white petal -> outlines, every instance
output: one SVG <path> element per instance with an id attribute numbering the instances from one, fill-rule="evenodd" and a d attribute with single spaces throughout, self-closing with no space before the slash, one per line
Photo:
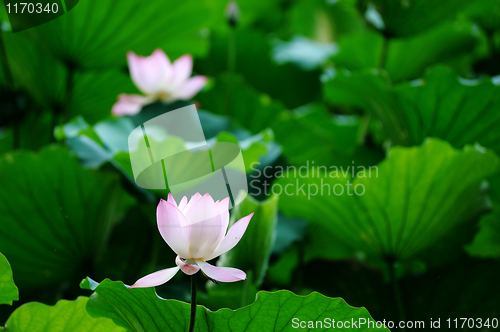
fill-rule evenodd
<path id="1" fill-rule="evenodd" d="M 134 115 L 140 112 L 143 106 L 149 103 L 151 101 L 147 98 L 139 95 L 120 94 L 118 97 L 118 101 L 112 106 L 112 114 L 116 116 L 130 115 Z"/>
<path id="2" fill-rule="evenodd" d="M 193 195 L 187 204 L 182 211 L 184 214 L 185 216 L 189 210 L 198 200 L 202 198 L 202 195 L 199 193 L 197 193 Z"/>
<path id="3" fill-rule="evenodd" d="M 177 272 L 179 271 L 179 267 L 174 267 L 155 272 L 144 277 L 136 281 L 133 285 L 127 288 L 137 288 L 152 287 L 161 285 L 167 282 L 174 277 Z"/>
<path id="4" fill-rule="evenodd" d="M 184 195 L 180 202 L 178 206 L 179 210 L 185 214 L 185 211 L 184 211 L 187 205 L 187 197 L 185 196 Z"/>
<path id="5" fill-rule="evenodd" d="M 206 257 L 203 257 L 204 260 L 207 261 L 217 257 L 233 248 L 238 243 L 245 232 L 252 217 L 254 213 L 251 214 L 242 218 L 233 225 L 229 230 L 225 237 L 224 237 L 215 251 Z"/>
<path id="6" fill-rule="evenodd" d="M 176 207 L 167 201 L 161 200 L 157 208 L 157 224 L 161 235 L 165 241 L 175 253 L 182 257 L 187 258 L 189 257 L 189 251 L 190 227 L 185 225 L 187 225 L 187 221 L 181 211 Z"/>
<path id="7" fill-rule="evenodd" d="M 216 202 L 216 206 L 219 213 L 221 217 L 222 225 L 221 225 L 219 237 L 217 241 L 217 247 L 221 241 L 224 237 L 227 231 L 228 226 L 230 217 L 228 208 L 229 206 L 229 197 L 228 197 L 223 200 L 219 202 L 219 201 Z"/>
<path id="8" fill-rule="evenodd" d="M 178 207 L 176 202 L 174 198 L 171 194 L 172 193 L 169 193 L 167 198 L 167 202 L 175 206 L 176 207 Z"/>
<path id="9" fill-rule="evenodd" d="M 187 54 L 182 56 L 173 62 L 172 67 L 173 75 L 168 87 L 169 91 L 174 91 L 184 84 L 185 81 L 191 76 L 192 68 L 192 59 L 191 55 Z"/>
<path id="10" fill-rule="evenodd" d="M 195 96 L 207 83 L 207 77 L 198 75 L 190 78 L 181 85 L 175 92 L 176 99 L 188 100 Z"/>
<path id="11" fill-rule="evenodd" d="M 168 80 L 170 80 L 172 73 L 172 66 L 166 54 L 161 49 L 157 49 L 148 57 L 139 56 L 132 52 L 127 53 L 128 64 L 131 77 L 135 85 L 144 93 L 148 95 L 155 94 L 165 89 Z"/>
<path id="12" fill-rule="evenodd" d="M 205 274 L 209 277 L 217 281 L 224 282 L 232 282 L 244 280 L 246 279 L 246 273 L 238 269 L 225 267 L 217 267 L 200 260 L 197 260 L 196 262 L 203 272 Z"/>
<path id="13" fill-rule="evenodd" d="M 189 248 L 190 258 L 200 258 L 214 251 L 218 244 L 223 223 L 222 219 L 212 197 L 208 194 L 206 194 L 193 205 L 186 214 L 187 219 L 190 224 L 190 233 Z"/>

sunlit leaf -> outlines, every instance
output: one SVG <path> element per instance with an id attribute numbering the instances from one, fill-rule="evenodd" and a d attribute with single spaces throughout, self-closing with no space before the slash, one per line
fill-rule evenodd
<path id="1" fill-rule="evenodd" d="M 19 299 L 18 290 L 14 282 L 13 277 L 12 271 L 10 265 L 8 261 L 2 253 L 0 253 L 0 304 L 7 304 L 11 305 L 15 301 Z"/>
<path id="2" fill-rule="evenodd" d="M 54 306 L 51 306 L 36 302 L 31 302 L 23 305 L 14 311 L 7 321 L 5 327 L 7 331 L 18 332 L 86 332 L 90 331 L 95 332 L 125 332 L 125 329 L 114 324 L 110 319 L 102 318 L 94 318 L 89 315 L 85 308 L 88 301 L 88 297 L 80 297 L 73 301 L 63 300 L 58 301 Z"/>
<path id="3" fill-rule="evenodd" d="M 361 327 L 352 327 L 353 331 L 370 331 L 375 329 L 367 328 L 368 321 L 374 322 L 366 309 L 350 307 L 342 298 L 328 298 L 318 293 L 313 293 L 307 296 L 298 296 L 289 291 L 284 290 L 276 292 L 259 292 L 256 300 L 252 305 L 236 310 L 222 309 L 212 312 L 201 306 L 197 306 L 197 319 L 194 331 L 213 331 L 229 329 L 235 331 L 279 331 L 292 329 L 293 317 L 305 321 L 329 321 L 333 319 L 346 321 L 367 322 Z M 158 297 L 153 288 L 137 289 L 128 290 L 121 282 L 113 282 L 107 279 L 98 285 L 87 277 L 82 283 L 82 287 L 86 289 L 92 289 L 96 292 L 91 296 L 87 305 L 87 310 L 93 317 L 105 317 L 113 319 L 115 323 L 132 331 L 146 331 L 150 332 L 161 331 L 185 331 L 188 327 L 190 308 L 190 304 L 174 300 L 163 300 Z M 376 330 L 385 331 L 383 327 Z"/>
<path id="4" fill-rule="evenodd" d="M 301 177 L 291 176 L 280 179 L 276 184 L 282 187 L 291 183 L 294 195 L 282 195 L 279 205 L 286 214 L 306 219 L 309 223 L 308 227 L 311 242 L 306 247 L 307 257 L 339 258 L 356 255 L 361 258 L 405 260 L 414 257 L 448 235 L 453 235 L 452 231 L 469 222 L 488 206 L 482 181 L 495 172 L 498 162 L 497 156 L 479 147 L 466 146 L 463 150 L 455 150 L 447 143 L 429 138 L 421 146 L 410 148 L 395 147 L 390 150 L 388 158 L 376 167 L 359 171 L 356 178 L 352 180 L 351 169 L 331 169 L 329 174 Z M 302 191 L 297 190 L 297 186 L 302 186 Z"/>

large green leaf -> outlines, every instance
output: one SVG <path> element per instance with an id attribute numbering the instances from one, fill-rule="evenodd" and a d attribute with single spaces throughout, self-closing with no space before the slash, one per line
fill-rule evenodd
<path id="1" fill-rule="evenodd" d="M 234 123 L 249 130 L 253 133 L 256 133 L 271 126 L 275 118 L 284 110 L 284 106 L 279 102 L 271 100 L 270 97 L 257 91 L 247 84 L 243 78 L 239 75 L 221 74 L 210 91 L 200 94 L 198 98 L 203 109 L 207 109 L 214 113 L 229 115 Z M 232 94 L 229 103 L 227 99 L 228 88 L 232 90 Z"/>
<path id="2" fill-rule="evenodd" d="M 236 267 L 246 272 L 247 278 L 244 282 L 230 283 L 221 283 L 217 285 L 209 282 L 207 286 L 208 293 L 207 298 L 204 302 L 209 308 L 214 309 L 225 307 L 235 309 L 252 303 L 259 288 L 266 274 L 276 234 L 276 227 L 278 200 L 278 196 L 275 195 L 260 203 L 250 196 L 248 196 L 236 207 L 231 217 L 230 225 L 253 212 L 254 215 L 243 237 L 235 248 L 224 254 L 220 258 L 217 262 L 217 266 Z"/>
<path id="3" fill-rule="evenodd" d="M 52 126 L 55 119 L 53 113 L 47 111 L 43 112 L 39 112 L 36 107 L 31 107 L 27 111 L 27 113 L 23 119 L 17 124 L 18 128 L 17 129 L 4 127 L 0 136 L 0 154 L 13 150 L 14 146 L 14 137 L 16 137 L 16 142 L 19 149 L 33 150 L 37 150 L 53 141 L 53 131 Z"/>
<path id="4" fill-rule="evenodd" d="M 94 318 L 89 315 L 85 308 L 88 301 L 88 297 L 80 297 L 73 301 L 63 300 L 58 301 L 54 306 L 50 306 L 36 302 L 31 302 L 23 305 L 14 311 L 7 321 L 5 327 L 7 331 L 18 332 L 86 332 L 90 331 L 95 332 L 125 332 L 125 329 L 114 324 L 110 319 L 102 318 Z"/>
<path id="5" fill-rule="evenodd" d="M 293 111 L 289 113 L 283 113 L 273 126 L 277 140 L 283 147 L 283 153 L 288 160 L 295 164 L 300 164 L 314 160 L 319 164 L 324 164 L 331 160 L 335 152 L 340 152 L 344 154 L 352 153 L 358 144 L 358 133 L 360 126 L 360 118 L 354 116 L 336 117 L 329 114 L 325 106 L 321 104 L 309 104 Z"/>
<path id="6" fill-rule="evenodd" d="M 207 48 L 207 36 L 202 30 L 208 25 L 208 18 L 205 14 L 205 5 L 192 2 L 185 2 L 171 6 L 163 1 L 129 1 L 116 3 L 112 1 L 101 1 L 97 3 L 90 1 L 82 1 L 73 10 L 58 18 L 47 23 L 19 33 L 4 33 L 6 53 L 16 86 L 27 90 L 42 107 L 50 109 L 56 113 L 64 113 L 64 118 L 59 123 L 66 121 L 78 114 L 83 115 L 88 122 L 94 123 L 105 118 L 110 114 L 112 107 L 119 93 L 133 93 L 137 92 L 129 76 L 123 70 L 126 64 L 126 52 L 132 50 L 142 55 L 148 55 L 156 48 L 163 48 L 172 60 L 186 53 L 201 55 L 205 53 Z"/>
<path id="7" fill-rule="evenodd" d="M 15 301 L 19 299 L 18 290 L 14 282 L 13 277 L 12 271 L 10 265 L 8 261 L 2 253 L 0 253 L 0 304 L 7 304 L 11 305 Z"/>
<path id="8" fill-rule="evenodd" d="M 77 72 L 74 79 L 75 83 L 71 94 L 68 119 L 74 116 L 84 116 L 86 120 L 93 124 L 110 116 L 112 106 L 117 100 L 117 96 L 121 93 L 138 93 L 137 89 L 133 84 L 129 75 L 121 71 L 115 70 L 110 70 L 106 71 L 85 71 Z"/>
<path id="9" fill-rule="evenodd" d="M 67 85 L 69 72 L 67 67 L 30 40 L 26 36 L 12 33 L 5 33 L 5 45 L 10 67 L 16 87 L 27 91 L 34 100 L 39 104 L 38 113 L 40 107 L 47 108 L 57 113 L 64 112 L 67 119 L 77 115 L 81 115 L 92 124 L 111 115 L 111 106 L 116 102 L 119 93 L 137 93 L 129 75 L 119 70 L 113 69 L 105 71 L 93 70 L 77 70 L 73 73 L 72 84 Z"/>
<path id="10" fill-rule="evenodd" d="M 486 208 L 487 201 L 481 182 L 495 171 L 499 161 L 496 156 L 480 147 L 467 146 L 461 151 L 453 149 L 449 144 L 435 139 L 428 139 L 420 146 L 411 148 L 395 147 L 390 150 L 388 158 L 376 167 L 359 171 L 355 180 L 351 179 L 351 169 L 332 169 L 328 175 L 315 175 L 306 177 L 290 175 L 279 180 L 277 184 L 283 188 L 288 184 L 290 194 L 281 196 L 280 207 L 286 214 L 303 218 L 309 221 L 310 244 L 306 248 L 307 257 L 340 258 L 357 254 L 361 257 L 372 257 L 376 259 L 408 259 L 416 256 L 448 235 L 453 236 L 453 231 L 465 224 Z"/>
<path id="11" fill-rule="evenodd" d="M 419 35 L 410 38 L 390 40 L 388 44 L 387 56 L 384 67 L 393 81 L 418 78 L 428 66 L 437 63 L 452 60 L 470 53 L 470 49 L 474 47 L 478 40 L 478 33 L 471 23 L 464 21 L 445 24 Z M 336 66 L 345 68 L 352 71 L 370 68 L 377 68 L 380 64 L 383 42 L 383 37 L 372 31 L 362 31 L 362 32 L 345 36 L 339 40 L 339 52 L 333 58 Z M 423 48 L 427 52 L 420 52 Z"/>
<path id="12" fill-rule="evenodd" d="M 78 67 L 91 68 L 103 68 L 124 66 L 126 62 L 126 52 L 130 50 L 143 55 L 148 55 L 157 47 L 163 48 L 172 60 L 186 53 L 201 55 L 205 53 L 207 45 L 207 40 L 201 30 L 207 26 L 206 5 L 197 1 L 185 1 L 181 3 L 173 1 L 119 1 L 106 0 L 97 2 L 91 1 L 82 1 L 72 10 L 63 16 L 44 24 L 16 34 L 27 35 L 62 61 Z"/>
<path id="13" fill-rule="evenodd" d="M 282 146 L 283 154 L 291 164 L 298 165 L 314 164 L 319 165 L 338 165 L 351 164 L 354 154 L 359 153 L 356 158 L 358 164 L 361 160 L 365 163 L 376 162 L 379 158 L 376 152 L 360 146 L 362 142 L 360 135 L 363 121 L 357 116 L 331 115 L 324 104 L 315 103 L 306 105 L 290 112 L 282 113 L 272 126 L 277 142 Z"/>
<path id="14" fill-rule="evenodd" d="M 392 37 L 404 37 L 419 33 L 441 23 L 446 20 L 450 20 L 469 2 L 466 0 L 444 0 L 437 2 L 430 0 L 410 0 L 406 1 L 394 0 L 357 0 L 364 13 L 367 20 L 379 29 L 387 36 Z M 372 19 L 378 15 L 379 19 Z"/>
<path id="15" fill-rule="evenodd" d="M 275 292 L 259 292 L 256 301 L 251 305 L 237 310 L 221 309 L 215 312 L 210 311 L 201 306 L 197 306 L 197 319 L 194 331 L 218 331 L 222 330 L 241 331 L 275 331 L 292 330 L 293 318 L 298 318 L 303 321 L 327 320 L 332 319 L 346 321 L 367 321 L 362 327 L 352 328 L 351 331 L 383 331 L 388 329 L 367 328 L 368 321 L 373 321 L 366 309 L 350 307 L 342 298 L 328 298 L 318 293 L 313 293 L 307 296 L 298 296 L 286 290 Z M 183 331 L 187 330 L 189 320 L 190 304 L 174 300 L 164 300 L 158 297 L 153 288 L 137 289 L 127 289 L 122 282 L 113 282 L 107 279 L 99 284 L 87 278 L 82 283 L 82 288 L 91 289 L 96 292 L 91 296 L 87 305 L 87 310 L 93 317 L 107 317 L 112 319 L 115 323 L 132 331 L 150 332 L 161 331 Z"/>
<path id="16" fill-rule="evenodd" d="M 43 106 L 59 106 L 64 97 L 65 89 L 65 79 L 67 74 L 67 70 L 63 64 L 57 61 L 30 41 L 27 37 L 23 35 L 5 32 L 3 36 L 9 67 L 16 87 L 24 89 L 29 92 L 33 99 Z"/>
<path id="17" fill-rule="evenodd" d="M 455 147 L 461 147 L 467 144 L 478 143 L 495 151 L 500 151 L 500 133 L 494 129 L 500 122 L 500 115 L 497 111 L 500 104 L 500 87 L 496 85 L 488 78 L 484 78 L 477 81 L 458 79 L 452 71 L 443 67 L 436 67 L 429 71 L 422 80 L 396 85 L 392 87 L 382 74 L 374 71 L 365 71 L 353 73 L 338 72 L 333 79 L 327 82 L 324 87 L 325 97 L 337 104 L 358 106 L 370 112 L 381 120 L 385 130 L 394 144 L 411 145 L 420 144 L 428 136 L 441 138 L 448 141 Z"/>
<path id="18" fill-rule="evenodd" d="M 272 39 L 267 35 L 259 31 L 244 29 L 236 29 L 235 33 L 236 55 L 235 71 L 243 76 L 248 84 L 257 90 L 270 96 L 273 100 L 280 101 L 288 107 L 298 107 L 314 99 L 320 90 L 319 71 L 312 71 L 306 72 L 292 64 L 279 65 L 272 60 L 270 56 L 272 49 Z M 201 59 L 195 62 L 195 70 L 207 75 L 217 76 L 228 69 L 228 46 L 229 34 L 220 32 L 213 34 L 210 53 L 206 59 Z M 233 91 L 239 87 L 235 84 Z"/>
<path id="19" fill-rule="evenodd" d="M 74 276 L 91 266 L 82 266 L 97 259 L 102 252 L 111 229 L 126 211 L 131 200 L 121 188 L 115 175 L 85 170 L 69 152 L 59 147 L 47 147 L 38 154 L 30 152 L 15 152 L 4 155 L 0 162 L 0 181 L 2 185 L 0 189 L 0 211 L 2 215 L 2 226 L 0 230 L 0 249 L 10 261 L 16 278 L 16 283 L 21 287 L 32 288 L 56 284 Z"/>
<path id="20" fill-rule="evenodd" d="M 397 100 L 393 99 L 391 94 L 388 89 L 389 81 L 386 75 L 374 69 L 370 69 L 352 73 L 345 70 L 336 71 L 333 76 L 323 85 L 323 93 L 326 99 L 332 103 L 338 105 L 342 105 L 355 106 L 367 110 L 372 114 L 379 118 L 383 125 L 386 132 L 395 144 L 404 144 L 406 135 L 403 131 L 402 126 L 398 119 L 400 106 Z"/>

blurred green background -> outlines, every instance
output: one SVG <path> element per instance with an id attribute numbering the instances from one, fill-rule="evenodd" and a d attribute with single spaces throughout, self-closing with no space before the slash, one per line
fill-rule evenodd
<path id="1" fill-rule="evenodd" d="M 83 278 L 120 280 L 128 284 L 153 271 L 173 266 L 175 255 L 156 232 L 155 205 L 166 193 L 145 190 L 134 185 L 126 138 L 132 129 L 155 116 L 195 102 L 207 140 L 239 143 L 243 151 L 251 195 L 231 213 L 233 220 L 254 211 L 255 216 L 240 244 L 217 263 L 244 269 L 250 277 L 245 283 L 214 285 L 199 277 L 200 303 L 210 309 L 241 308 L 254 302 L 257 291 L 286 289 L 303 296 L 316 291 L 328 297 L 342 297 L 349 305 L 366 308 L 375 320 L 443 320 L 464 317 L 491 321 L 500 316 L 500 174 L 500 0 L 238 0 L 236 12 L 228 12 L 227 0 L 177 1 L 85 0 L 53 21 L 13 34 L 4 5 L 0 10 L 0 251 L 10 263 L 20 297 L 12 306 L 0 305 L 0 323 L 30 320 L 15 308 L 34 300 L 49 305 L 92 293 L 77 286 Z M 113 117 L 110 110 L 120 93 L 139 93 L 128 73 L 126 51 L 146 56 L 159 47 L 173 60 L 187 53 L 194 57 L 193 74 L 208 76 L 208 84 L 192 100 L 149 104 L 136 116 Z M 189 279 L 179 273 L 172 281 L 155 289 L 159 297 L 189 301 Z M 97 295 L 74 302 L 83 322 L 91 316 L 118 319 L 101 311 Z M 364 188 L 364 195 L 311 194 L 323 185 L 347 184 Z M 314 176 L 303 177 L 285 170 L 302 167 L 316 169 Z M 118 324 L 132 331 L 149 330 L 142 323 Z M 368 177 L 358 171 L 376 165 L 377 176 Z M 337 167 L 350 170 L 338 176 L 327 173 Z M 107 319 L 104 331 L 121 330 Z M 290 183 L 291 196 L 280 190 Z M 18 325 L 13 331 L 33 331 Z M 472 329 L 488 330 L 475 324 Z M 305 192 L 295 190 L 303 184 Z"/>

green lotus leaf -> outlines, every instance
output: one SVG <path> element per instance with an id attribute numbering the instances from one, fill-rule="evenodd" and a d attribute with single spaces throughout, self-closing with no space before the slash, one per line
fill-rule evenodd
<path id="1" fill-rule="evenodd" d="M 131 203 L 131 198 L 122 190 L 116 175 L 85 170 L 68 151 L 61 147 L 49 146 L 37 153 L 20 151 L 6 154 L 0 159 L 0 209 L 2 216 L 2 226 L 0 230 L 0 251 L 8 258 L 15 276 L 17 285 L 22 289 L 39 288 L 75 278 L 84 266 L 99 258 L 99 254 L 104 250 L 107 239 L 114 224 L 119 221 Z"/>
<path id="2" fill-rule="evenodd" d="M 406 260 L 418 255 L 447 236 L 453 236 L 453 231 L 471 221 L 489 206 L 483 184 L 484 179 L 495 172 L 499 162 L 496 155 L 478 146 L 468 146 L 461 150 L 454 149 L 448 143 L 435 139 L 428 139 L 420 146 L 409 148 L 395 147 L 390 150 L 387 158 L 377 166 L 358 171 L 354 180 L 350 169 L 330 169 L 328 173 L 307 177 L 289 176 L 278 179 L 277 185 L 293 193 L 280 198 L 280 208 L 288 215 L 302 218 L 308 221 L 310 243 L 306 247 L 306 256 L 311 257 L 343 258 L 355 255 L 380 261 L 389 259 Z"/>
<path id="3" fill-rule="evenodd" d="M 36 302 L 30 302 L 23 305 L 14 311 L 5 324 L 6 331 L 19 332 L 86 332 L 90 331 L 95 332 L 125 332 L 125 329 L 114 324 L 110 319 L 102 318 L 94 318 L 89 315 L 86 310 L 86 305 L 88 301 L 88 297 L 80 297 L 73 301 L 63 300 L 58 301 L 54 306 L 51 306 Z"/>
<path id="4" fill-rule="evenodd" d="M 17 301 L 19 299 L 18 290 L 14 282 L 13 278 L 13 274 L 10 265 L 8 261 L 4 255 L 0 253 L 0 304 L 7 304 L 12 305 L 13 301 Z"/>
<path id="5" fill-rule="evenodd" d="M 467 144 L 478 143 L 497 152 L 500 152 L 500 133 L 492 129 L 500 124 L 500 115 L 497 110 L 500 105 L 500 86 L 494 84 L 490 78 L 484 78 L 476 80 L 467 80 L 458 78 L 454 72 L 445 67 L 433 67 L 423 79 L 392 86 L 383 73 L 375 71 L 363 71 L 352 73 L 340 72 L 324 85 L 325 96 L 335 104 L 357 106 L 369 112 L 379 119 L 392 143 L 403 145 L 417 145 L 423 142 L 426 137 L 436 137 L 448 141 L 454 146 L 460 148 Z"/>
<path id="6" fill-rule="evenodd" d="M 352 327 L 352 331 L 389 331 L 379 324 L 379 328 L 372 328 L 373 324 L 368 328 L 368 321 L 374 322 L 367 310 L 363 308 L 356 308 L 349 306 L 342 298 L 329 298 L 315 292 L 307 296 L 299 296 L 289 291 L 284 290 L 276 292 L 259 292 L 254 303 L 249 306 L 237 310 L 221 309 L 215 312 L 210 311 L 202 306 L 197 306 L 197 319 L 194 331 L 216 331 L 221 330 L 244 331 L 272 331 L 293 330 L 294 323 L 314 321 L 330 322 L 334 319 L 336 324 L 338 320 L 358 323 L 356 327 Z M 85 289 L 91 289 L 96 292 L 91 296 L 87 305 L 87 311 L 94 317 L 105 317 L 110 318 L 118 325 L 126 328 L 131 331 L 163 332 L 168 331 L 187 331 L 190 314 L 190 304 L 174 300 L 165 300 L 158 297 L 153 288 L 133 289 L 127 289 L 122 282 L 113 282 L 107 279 L 98 284 L 87 277 L 80 286 Z M 360 328 L 359 321 L 366 322 Z"/>

